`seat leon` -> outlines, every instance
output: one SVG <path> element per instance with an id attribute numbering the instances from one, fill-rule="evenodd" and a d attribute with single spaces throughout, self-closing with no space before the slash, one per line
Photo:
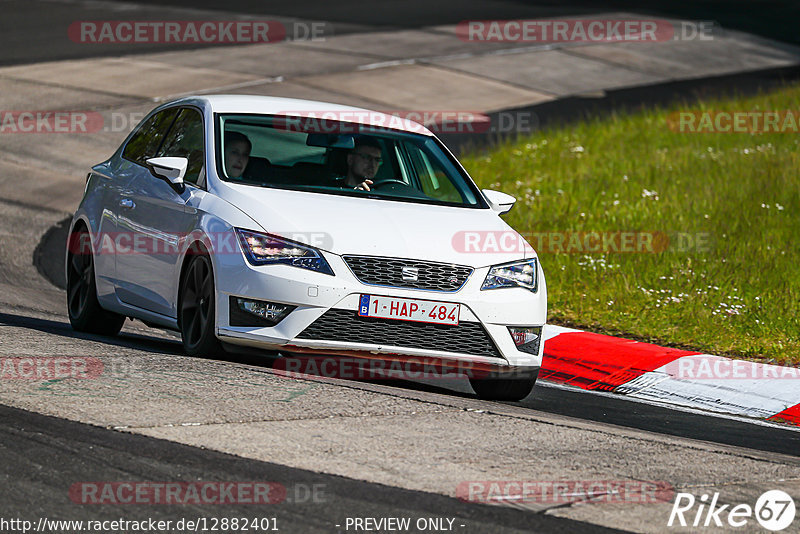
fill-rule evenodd
<path id="1" fill-rule="evenodd" d="M 72 220 L 67 248 L 67 304 L 71 326 L 82 331 L 116 335 L 127 316 L 150 325 L 179 331 L 187 354 L 209 357 L 222 350 L 256 350 L 272 356 L 335 360 L 341 358 L 454 370 L 467 378 L 481 398 L 519 400 L 531 393 L 542 359 L 542 330 L 546 317 L 546 283 L 536 254 L 529 244 L 499 217 L 513 206 L 514 198 L 498 191 L 479 189 L 462 166 L 437 137 L 423 125 L 394 115 L 320 102 L 244 95 L 215 95 L 184 98 L 161 105 L 147 115 L 109 159 L 90 168 L 82 200 Z"/>

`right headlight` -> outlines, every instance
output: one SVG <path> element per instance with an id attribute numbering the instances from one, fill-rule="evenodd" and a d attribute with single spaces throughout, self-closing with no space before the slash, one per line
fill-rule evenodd
<path id="1" fill-rule="evenodd" d="M 248 261 L 253 265 L 278 264 L 285 264 L 330 275 L 335 275 L 328 263 L 318 250 L 308 246 L 267 234 L 236 228 L 236 232 L 243 250 Z"/>
<path id="2" fill-rule="evenodd" d="M 536 292 L 538 288 L 537 267 L 537 258 L 527 260 L 523 260 L 491 267 L 482 285 L 481 290 L 497 289 L 501 288 L 520 287 Z"/>

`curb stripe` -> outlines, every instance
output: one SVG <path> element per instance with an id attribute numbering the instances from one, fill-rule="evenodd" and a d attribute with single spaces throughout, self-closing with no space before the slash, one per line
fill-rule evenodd
<path id="1" fill-rule="evenodd" d="M 712 372 L 714 365 L 726 364 L 722 368 L 729 372 L 733 362 L 742 362 L 703 353 L 663 347 L 657 345 L 546 324 L 543 336 L 545 345 L 539 379 L 589 390 L 604 391 L 648 401 L 791 424 L 800 425 L 800 391 L 798 381 L 800 370 L 765 364 L 749 363 L 744 377 L 721 375 L 716 379 L 704 375 Z M 681 377 L 681 364 L 672 364 L 682 358 L 702 357 L 708 368 L 702 373 L 697 369 L 697 376 Z M 696 362 L 687 360 L 686 369 L 695 369 Z"/>
<path id="2" fill-rule="evenodd" d="M 695 355 L 702 353 L 662 347 L 652 344 L 628 340 L 600 334 L 584 332 L 569 332 L 560 334 L 546 340 L 540 378 L 592 390 L 613 391 L 618 387 L 684 356 Z"/>
<path id="3" fill-rule="evenodd" d="M 787 421 L 792 423 L 796 425 L 800 425 L 800 404 L 798 404 L 768 418 L 768 420 L 781 421 Z"/>

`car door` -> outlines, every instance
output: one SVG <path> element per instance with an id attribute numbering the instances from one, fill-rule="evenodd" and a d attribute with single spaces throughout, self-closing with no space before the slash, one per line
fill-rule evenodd
<path id="1" fill-rule="evenodd" d="M 129 237 L 129 247 L 117 247 L 118 298 L 123 302 L 170 317 L 176 317 L 175 300 L 180 240 L 195 228 L 196 210 L 187 210 L 187 203 L 197 192 L 197 185 L 204 177 L 204 133 L 202 115 L 196 108 L 184 107 L 179 109 L 169 130 L 157 149 L 144 158 L 170 156 L 185 157 L 190 160 L 184 179 L 187 187 L 178 190 L 165 180 L 152 175 L 145 165 L 140 164 L 141 170 L 128 182 L 120 202 L 121 210 L 118 219 L 121 234 Z"/>
<path id="2" fill-rule="evenodd" d="M 106 189 L 103 198 L 103 205 L 98 248 L 102 252 L 97 258 L 102 262 L 97 275 L 112 282 L 115 292 L 119 282 L 116 265 L 118 248 L 125 248 L 129 246 L 130 234 L 122 233 L 118 219 L 127 212 L 127 204 L 122 200 L 127 197 L 128 185 L 144 173 L 150 174 L 144 165 L 145 159 L 157 151 L 175 119 L 179 110 L 172 108 L 157 112 L 144 119 L 137 127 L 124 146 L 119 157 L 114 157 L 107 162 L 93 168 L 94 173 L 101 177 Z"/>

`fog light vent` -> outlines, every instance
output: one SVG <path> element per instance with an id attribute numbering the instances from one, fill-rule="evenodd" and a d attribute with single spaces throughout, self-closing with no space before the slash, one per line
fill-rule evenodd
<path id="1" fill-rule="evenodd" d="M 537 327 L 507 327 L 518 350 L 526 353 L 538 355 L 541 340 L 542 326 Z"/>
<path id="2" fill-rule="evenodd" d="M 296 306 L 231 296 L 230 299 L 230 326 L 273 326 L 277 324 L 297 307 Z"/>

